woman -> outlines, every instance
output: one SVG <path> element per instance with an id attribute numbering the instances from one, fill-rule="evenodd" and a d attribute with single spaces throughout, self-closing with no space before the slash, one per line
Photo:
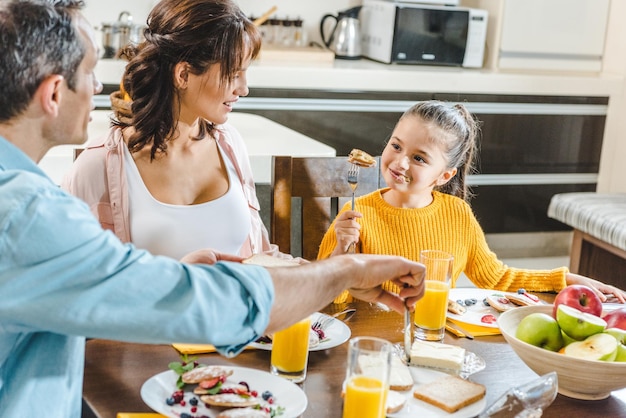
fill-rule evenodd
<path id="1" fill-rule="evenodd" d="M 261 36 L 253 24 L 231 0 L 163 0 L 150 12 L 144 42 L 126 53 L 130 60 L 122 82 L 124 90 L 132 97 L 131 112 L 127 114 L 122 107 L 116 109 L 116 116 L 107 136 L 89 144 L 76 161 L 64 184 L 66 189 L 87 202 L 104 227 L 113 230 L 119 238 L 155 253 L 176 258 L 200 248 L 210 248 L 244 257 L 261 252 L 283 257 L 290 256 L 279 253 L 276 246 L 269 243 L 268 235 L 259 215 L 259 207 L 247 151 L 239 133 L 225 122 L 238 98 L 248 94 L 246 70 L 260 50 Z"/>

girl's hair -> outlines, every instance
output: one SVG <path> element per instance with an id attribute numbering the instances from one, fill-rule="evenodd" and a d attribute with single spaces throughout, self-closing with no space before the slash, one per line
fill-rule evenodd
<path id="1" fill-rule="evenodd" d="M 125 127 L 132 125 L 135 130 L 128 143 L 129 151 L 135 152 L 151 144 L 151 159 L 155 158 L 157 151 L 166 152 L 167 142 L 175 132 L 179 115 L 174 113 L 180 99 L 179 94 L 174 84 L 173 69 L 179 62 L 189 63 L 191 74 L 202 75 L 214 64 L 220 64 L 220 86 L 225 87 L 233 80 L 247 58 L 255 59 L 260 51 L 261 37 L 259 31 L 232 0 L 162 0 L 151 11 L 147 21 L 148 27 L 144 30 L 145 41 L 137 47 L 130 47 L 124 52 L 129 60 L 123 79 L 123 86 L 132 98 L 132 115 L 131 124 L 116 120 L 115 125 Z M 214 124 L 202 119 L 199 134 L 195 139 L 201 139 L 214 132 Z"/>
<path id="2" fill-rule="evenodd" d="M 479 131 L 479 124 L 465 107 L 461 104 L 450 105 L 440 101 L 433 100 L 420 102 L 414 105 L 403 114 L 400 119 L 410 116 L 418 117 L 426 123 L 439 129 L 441 134 L 430 139 L 441 146 L 447 159 L 447 168 L 457 168 L 457 174 L 444 185 L 435 187 L 438 191 L 456 196 L 467 201 L 472 195 L 466 183 L 467 176 L 475 171 L 474 162 L 477 152 L 477 138 Z"/>

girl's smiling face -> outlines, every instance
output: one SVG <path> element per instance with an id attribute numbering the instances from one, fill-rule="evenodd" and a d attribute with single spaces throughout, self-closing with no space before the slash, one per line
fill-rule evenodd
<path id="1" fill-rule="evenodd" d="M 384 195 L 391 193 L 395 203 L 401 200 L 403 207 L 424 207 L 432 201 L 432 191 L 435 186 L 443 185 L 456 174 L 456 168 L 448 168 L 444 141 L 445 132 L 431 124 L 425 123 L 421 118 L 414 116 L 408 116 L 402 118 L 397 124 L 382 154 L 381 161 L 381 172 L 387 184 L 392 189 Z"/>

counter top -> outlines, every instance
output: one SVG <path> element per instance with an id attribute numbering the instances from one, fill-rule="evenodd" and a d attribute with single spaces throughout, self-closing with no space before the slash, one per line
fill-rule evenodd
<path id="1" fill-rule="evenodd" d="M 287 155 L 299 157 L 315 156 L 324 157 L 331 157 L 336 155 L 335 149 L 286 127 L 280 124 L 258 115 L 234 112 L 230 114 L 229 121 L 241 134 L 247 146 L 255 182 L 269 184 L 271 180 L 271 161 L 273 155 Z M 73 162 L 73 150 L 77 146 L 69 145 L 63 145 L 52 148 L 38 165 L 53 179 L 58 185 Z M 92 120 L 88 126 L 88 138 L 95 138 L 104 134 L 109 129 L 109 111 L 92 111 Z"/>
<path id="2" fill-rule="evenodd" d="M 308 89 L 357 91 L 379 91 L 422 92 L 494 94 L 610 96 L 621 93 L 623 77 L 618 75 L 588 73 L 559 73 L 503 72 L 485 69 L 466 69 L 455 67 L 443 67 L 410 65 L 384 64 L 365 59 L 352 61 L 346 60 L 335 60 L 331 63 L 254 62 L 248 70 L 248 83 L 251 88 Z M 96 75 L 103 84 L 119 84 L 126 62 L 118 60 L 100 60 L 96 68 Z"/>

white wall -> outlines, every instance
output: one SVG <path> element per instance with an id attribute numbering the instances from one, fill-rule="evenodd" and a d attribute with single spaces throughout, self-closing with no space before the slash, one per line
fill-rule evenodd
<path id="1" fill-rule="evenodd" d="M 344 10 L 354 6 L 362 4 L 362 0 L 324 0 L 304 1 L 282 0 L 235 0 L 243 11 L 249 16 L 254 16 L 258 17 L 274 6 L 278 6 L 275 15 L 279 18 L 294 18 L 298 16 L 304 20 L 303 25 L 308 34 L 309 40 L 320 42 L 319 29 L 319 23 L 324 14 L 332 14 L 336 15 L 338 11 Z M 124 10 L 130 12 L 135 23 L 145 23 L 149 12 L 153 6 L 159 0 L 109 0 L 105 2 L 101 0 L 86 0 L 86 7 L 83 13 L 95 28 L 104 22 L 113 22 L 117 20 L 120 12 Z"/>

